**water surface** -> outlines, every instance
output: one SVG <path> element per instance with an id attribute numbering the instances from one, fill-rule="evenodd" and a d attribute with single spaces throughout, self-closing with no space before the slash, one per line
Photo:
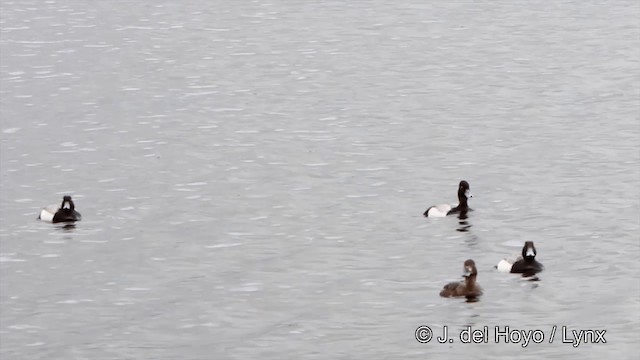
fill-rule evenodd
<path id="1" fill-rule="evenodd" d="M 638 269 L 640 217 L 639 4 L 633 1 L 593 2 L 495 1 L 441 3 L 252 1 L 248 2 L 88 2 L 59 0 L 42 2 L 3 1 L 0 40 L 1 189 L 0 226 L 0 357 L 10 359 L 244 359 L 470 358 L 627 358 L 638 351 L 637 334 L 640 311 Z M 539 259 L 546 267 L 539 282 L 525 282 L 492 269 L 501 258 L 519 252 L 525 240 L 535 241 Z M 464 259 L 474 258 L 485 295 L 475 304 L 437 296 L 443 284 L 458 279 Z M 468 326 L 492 329 L 487 344 L 418 343 L 413 335 L 419 325 L 428 325 L 439 335 L 446 324 L 453 337 Z M 474 194 L 468 219 L 426 219 L 420 214 L 432 204 L 455 201 L 457 182 L 466 178 Z M 84 218 L 74 229 L 35 221 L 40 207 L 59 202 L 64 194 L 71 194 Z M 571 330 L 606 329 L 606 344 L 569 345 L 548 339 L 553 325 Z M 527 345 L 494 343 L 493 327 L 543 331 L 545 343 Z"/>

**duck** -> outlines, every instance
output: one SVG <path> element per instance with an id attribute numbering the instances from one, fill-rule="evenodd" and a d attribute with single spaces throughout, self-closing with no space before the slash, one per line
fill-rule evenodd
<path id="1" fill-rule="evenodd" d="M 482 295 L 483 292 L 481 287 L 476 283 L 477 273 L 477 269 L 475 263 L 472 259 L 469 259 L 464 262 L 464 272 L 462 276 L 466 279 L 461 282 L 453 282 L 446 284 L 440 292 L 440 296 L 445 298 L 454 297 L 465 297 L 468 299 L 475 299 Z"/>
<path id="2" fill-rule="evenodd" d="M 51 205 L 46 207 L 42 209 L 39 215 L 38 220 L 40 220 L 54 223 L 67 222 L 73 222 L 81 220 L 81 214 L 75 210 L 75 205 L 71 197 L 67 195 L 63 197 L 62 203 L 59 208 L 55 205 Z"/>
<path id="3" fill-rule="evenodd" d="M 502 259 L 496 267 L 501 272 L 518 273 L 525 277 L 529 277 L 544 270 L 544 266 L 535 259 L 537 253 L 533 241 L 526 241 L 522 249 L 521 255 L 515 261 L 508 259 Z"/>
<path id="4" fill-rule="evenodd" d="M 422 214 L 426 217 L 445 217 L 445 216 L 458 213 L 465 214 L 471 209 L 468 206 L 468 199 L 472 197 L 470 191 L 470 187 L 468 182 L 464 180 L 459 182 L 458 192 L 458 196 L 459 204 L 454 207 L 454 206 L 448 204 L 444 204 L 436 205 L 430 207 Z"/>

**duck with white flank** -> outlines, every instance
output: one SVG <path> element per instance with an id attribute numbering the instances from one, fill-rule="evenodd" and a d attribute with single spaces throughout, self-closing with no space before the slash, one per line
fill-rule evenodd
<path id="1" fill-rule="evenodd" d="M 453 206 L 448 204 L 442 204 L 429 207 L 423 214 L 426 217 L 444 217 L 448 215 L 459 213 L 464 214 L 470 210 L 468 206 L 468 198 L 471 198 L 469 183 L 463 180 L 459 182 L 458 193 L 458 198 L 459 202 L 457 206 Z"/>
<path id="2" fill-rule="evenodd" d="M 40 220 L 54 223 L 67 222 L 73 222 L 81 220 L 81 214 L 75 210 L 75 204 L 69 195 L 63 197 L 62 203 L 59 207 L 55 205 L 51 205 L 46 207 L 42 209 L 38 218 Z"/>

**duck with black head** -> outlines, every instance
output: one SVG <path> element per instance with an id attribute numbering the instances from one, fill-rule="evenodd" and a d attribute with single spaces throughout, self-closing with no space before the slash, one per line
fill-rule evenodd
<path id="1" fill-rule="evenodd" d="M 63 197 L 62 203 L 59 207 L 55 205 L 51 205 L 46 207 L 42 209 L 39 215 L 38 219 L 44 221 L 55 223 L 81 221 L 81 214 L 75 210 L 75 205 L 71 197 L 67 195 Z"/>
<path id="2" fill-rule="evenodd" d="M 503 272 L 517 273 L 522 274 L 523 277 L 527 277 L 532 276 L 544 270 L 544 266 L 535 259 L 537 253 L 533 241 L 526 241 L 522 249 L 521 256 L 514 261 L 507 259 L 502 259 L 497 266 L 498 271 Z"/>
<path id="3" fill-rule="evenodd" d="M 470 191 L 470 187 L 468 182 L 464 180 L 460 181 L 457 194 L 459 203 L 455 206 L 450 205 L 446 204 L 435 205 L 428 208 L 423 214 L 426 217 L 444 217 L 448 215 L 460 213 L 462 216 L 466 216 L 466 214 L 470 209 L 468 205 L 468 199 L 472 197 Z"/>
<path id="4" fill-rule="evenodd" d="M 466 279 L 461 282 L 453 282 L 446 284 L 440 293 L 440 297 L 465 297 L 470 300 L 475 299 L 481 296 L 483 292 L 481 287 L 476 283 L 477 273 L 477 269 L 475 263 L 472 259 L 469 259 L 464 262 L 463 271 L 464 271 L 462 276 Z"/>

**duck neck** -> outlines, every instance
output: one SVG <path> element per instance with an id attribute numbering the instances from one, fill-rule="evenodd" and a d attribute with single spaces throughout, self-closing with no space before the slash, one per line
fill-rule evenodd
<path id="1" fill-rule="evenodd" d="M 464 210 L 468 209 L 467 197 L 462 193 L 461 194 L 460 192 L 458 196 L 459 202 L 458 208 L 462 210 Z"/>
<path id="2" fill-rule="evenodd" d="M 63 200 L 61 207 L 63 209 L 65 208 L 65 204 L 69 203 L 69 208 L 72 212 L 75 208 L 74 204 L 72 200 Z"/>
<path id="3" fill-rule="evenodd" d="M 477 275 L 475 274 L 473 274 L 466 277 L 465 282 L 466 287 L 469 289 L 471 289 L 475 287 L 476 279 Z"/>

